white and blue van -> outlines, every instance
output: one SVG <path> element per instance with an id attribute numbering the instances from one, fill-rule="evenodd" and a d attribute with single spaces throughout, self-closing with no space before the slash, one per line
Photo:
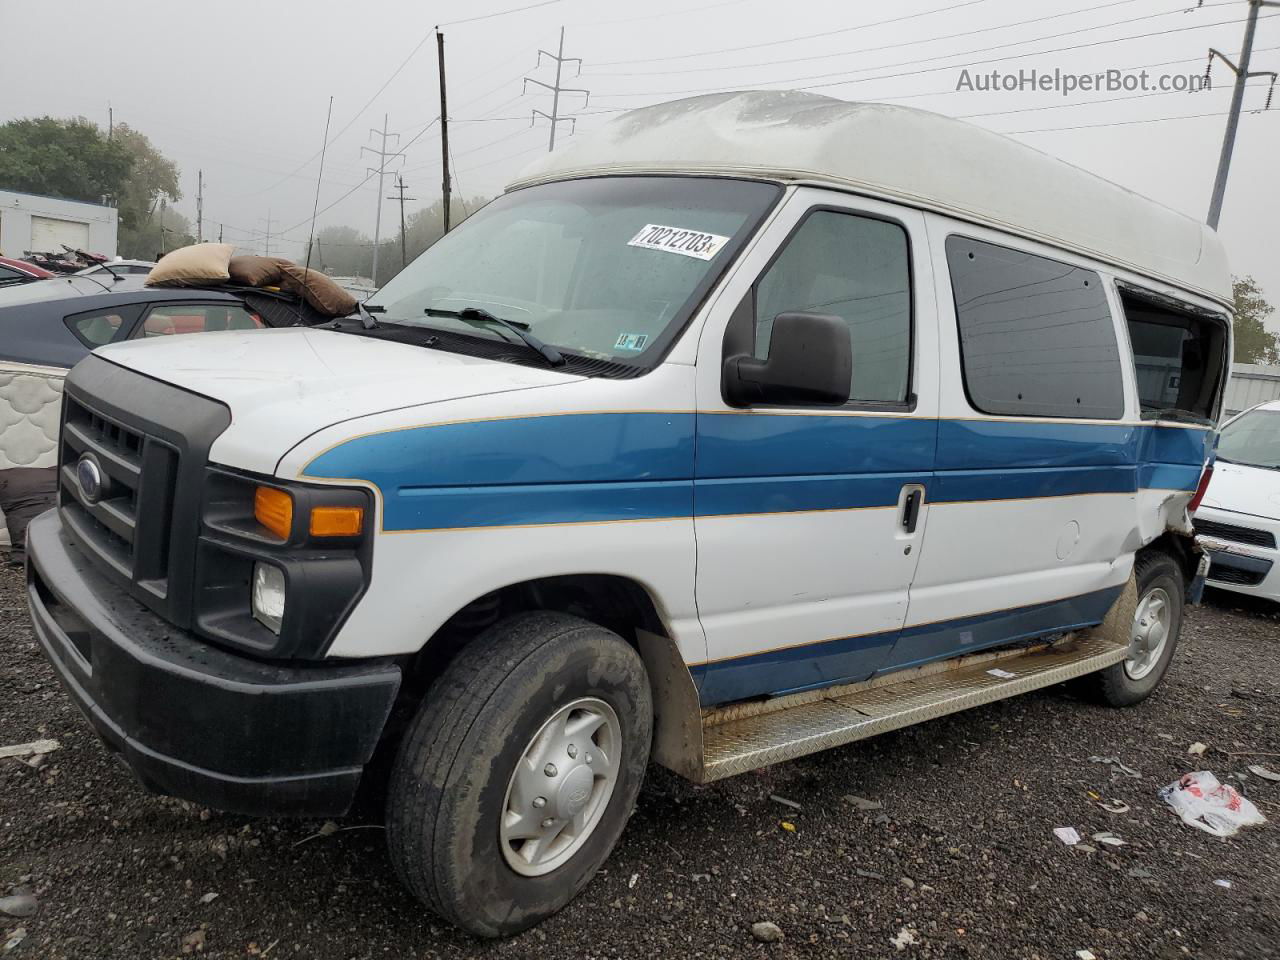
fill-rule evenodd
<path id="1" fill-rule="evenodd" d="M 1189 518 L 1205 479 L 1230 356 L 1231 282 L 1220 243 L 1204 225 L 1000 135 L 927 112 L 780 91 L 709 95 L 634 111 L 549 156 L 380 289 L 360 314 L 328 325 L 111 345 L 78 364 L 65 383 L 58 506 L 29 527 L 29 600 L 36 633 L 73 699 L 148 788 L 228 810 L 271 815 L 341 815 L 387 757 L 387 838 L 399 877 L 432 910 L 480 936 L 517 932 L 564 906 L 601 866 L 626 823 L 650 759 L 702 783 L 1070 679 L 1115 706 L 1142 701 L 1164 677 L 1206 567 Z"/>

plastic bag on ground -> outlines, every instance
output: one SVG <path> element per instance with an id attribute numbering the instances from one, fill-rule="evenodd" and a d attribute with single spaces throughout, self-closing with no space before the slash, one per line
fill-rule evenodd
<path id="1" fill-rule="evenodd" d="M 1264 824 L 1267 820 L 1252 803 L 1231 786 L 1220 783 L 1210 771 L 1200 771 L 1187 774 L 1161 790 L 1160 795 L 1174 810 L 1186 824 L 1219 837 L 1233 836 L 1243 826 Z"/>

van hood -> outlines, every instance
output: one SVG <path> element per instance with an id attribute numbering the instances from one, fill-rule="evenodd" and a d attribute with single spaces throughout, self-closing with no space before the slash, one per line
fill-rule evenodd
<path id="1" fill-rule="evenodd" d="M 221 402 L 231 408 L 232 424 L 214 446 L 215 460 L 262 473 L 273 473 L 282 455 L 306 437 L 336 423 L 387 411 L 488 394 L 525 390 L 580 381 L 583 377 L 328 330 L 282 328 L 256 331 L 202 333 L 120 343 L 99 348 L 95 354 L 115 364 Z"/>
<path id="2" fill-rule="evenodd" d="M 1203 502 L 1213 508 L 1271 519 L 1280 519 L 1280 470 L 1267 469 L 1236 464 L 1218 459 Z"/>

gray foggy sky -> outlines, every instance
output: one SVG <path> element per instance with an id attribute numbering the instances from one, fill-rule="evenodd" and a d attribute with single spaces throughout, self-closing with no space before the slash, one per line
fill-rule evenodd
<path id="1" fill-rule="evenodd" d="M 530 127 L 530 109 L 550 110 L 550 95 L 536 88 L 522 96 L 522 76 L 552 80 L 552 64 L 535 69 L 537 47 L 554 49 L 563 24 L 567 55 L 583 58 L 582 76 L 565 82 L 592 91 L 586 109 L 570 94 L 563 105 L 578 114 L 577 136 L 607 123 L 619 110 L 713 89 L 799 88 L 845 99 L 901 103 L 960 117 L 1007 134 L 1201 219 L 1205 216 L 1230 94 L 1230 74 L 1215 63 L 1212 91 L 1138 96 L 1126 92 L 956 91 L 961 69 L 1096 72 L 1147 67 L 1151 74 L 1203 74 L 1208 47 L 1238 56 L 1248 6 L 1240 0 L 1137 0 L 908 0 L 898 3 L 749 0 L 550 0 L 523 11 L 488 17 L 538 0 L 485 0 L 424 3 L 401 0 L 184 3 L 171 0 L 131 0 L 126 4 L 71 3 L 55 27 L 31 31 L 24 42 L 8 44 L 0 68 L 0 118 L 83 115 L 105 126 L 108 113 L 146 133 L 182 170 L 181 211 L 194 219 L 197 168 L 204 169 L 206 237 L 225 224 L 225 239 L 260 253 L 270 211 L 273 253 L 298 256 L 307 235 L 328 97 L 334 97 L 331 137 L 320 196 L 319 226 L 343 223 L 373 234 L 377 178 L 359 187 L 371 158 L 359 154 L 385 113 L 407 147 L 402 168 L 415 208 L 440 196 L 439 125 L 416 137 L 439 112 L 433 24 L 445 24 L 455 189 L 467 197 L 495 194 L 548 143 L 545 121 Z M 1221 228 L 1235 273 L 1254 275 L 1274 302 L 1280 301 L 1280 266 L 1274 234 L 1280 210 L 1275 159 L 1280 153 L 1280 104 L 1274 110 L 1243 116 Z M 1265 9 L 1257 31 L 1253 69 L 1280 69 L 1280 23 Z M 1267 96 L 1266 80 L 1254 80 L 1245 107 L 1260 110 Z M 399 213 L 388 200 L 383 208 L 384 236 Z"/>

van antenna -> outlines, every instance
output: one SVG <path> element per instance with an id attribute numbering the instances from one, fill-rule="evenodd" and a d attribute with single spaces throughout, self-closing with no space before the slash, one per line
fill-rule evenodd
<path id="1" fill-rule="evenodd" d="M 311 256 L 315 233 L 315 223 L 317 215 L 319 198 L 327 149 L 330 124 L 334 97 L 330 96 L 324 134 L 324 140 L 320 157 L 320 164 L 316 187 L 309 235 L 304 269 L 309 270 Z"/>

